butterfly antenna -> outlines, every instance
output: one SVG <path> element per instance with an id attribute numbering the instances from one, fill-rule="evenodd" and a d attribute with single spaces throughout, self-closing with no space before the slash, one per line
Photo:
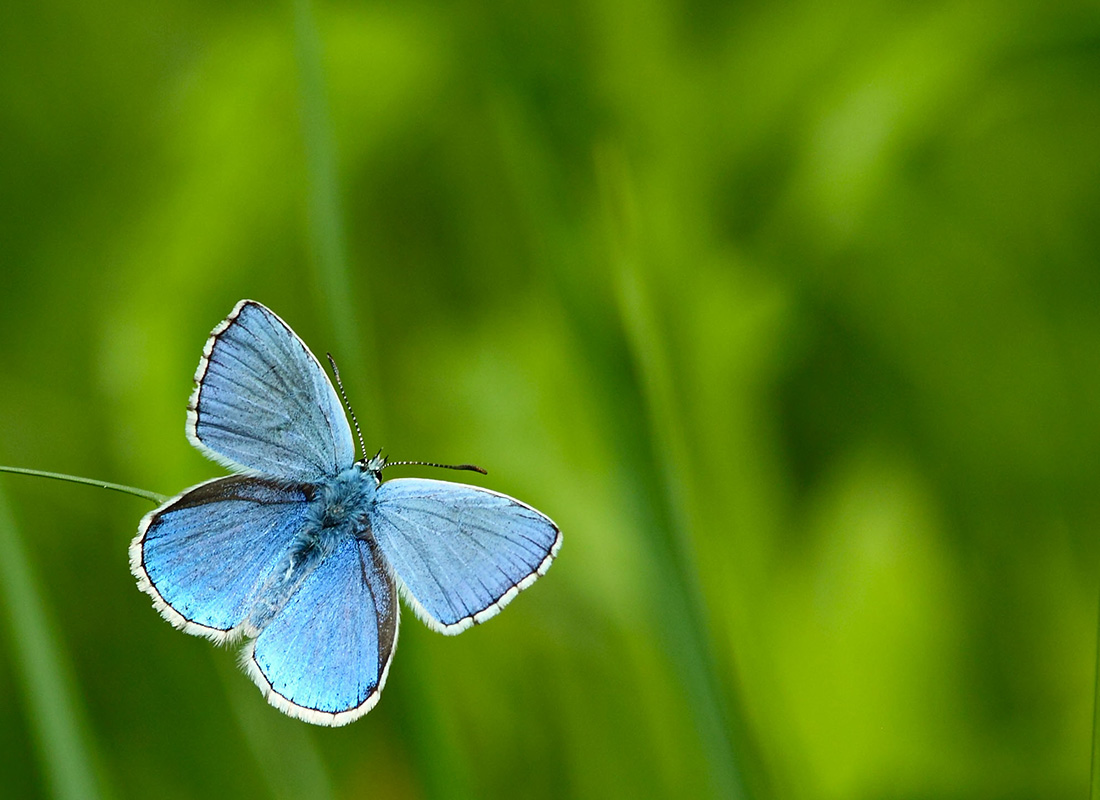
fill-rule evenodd
<path id="1" fill-rule="evenodd" d="M 387 461 L 383 464 L 383 468 L 392 466 L 407 465 L 418 465 L 464 471 L 473 471 L 484 475 L 488 474 L 486 470 L 478 466 L 470 464 L 450 465 L 421 461 Z"/>
<path id="2" fill-rule="evenodd" d="M 360 427 L 354 411 L 351 406 L 341 381 L 339 370 L 335 361 L 331 353 L 326 353 L 328 359 L 334 374 L 339 392 L 344 404 L 348 411 L 354 425 L 363 457 L 366 458 L 366 450 Z"/>

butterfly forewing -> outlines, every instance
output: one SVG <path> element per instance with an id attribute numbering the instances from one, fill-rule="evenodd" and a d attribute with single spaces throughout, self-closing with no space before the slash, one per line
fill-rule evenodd
<path id="1" fill-rule="evenodd" d="M 233 476 L 205 482 L 170 500 L 144 518 L 130 547 L 131 568 L 141 588 L 152 596 L 158 609 L 173 624 L 193 633 L 221 640 L 245 621 L 269 573 L 287 556 L 306 517 L 312 489 L 244 476 Z"/>
<path id="2" fill-rule="evenodd" d="M 307 483 L 336 474 L 354 462 L 354 441 L 339 399 L 321 365 L 299 337 L 279 317 L 258 302 L 244 300 L 210 336 L 196 375 L 197 385 L 189 406 L 188 433 L 195 445 L 229 467 Z"/>

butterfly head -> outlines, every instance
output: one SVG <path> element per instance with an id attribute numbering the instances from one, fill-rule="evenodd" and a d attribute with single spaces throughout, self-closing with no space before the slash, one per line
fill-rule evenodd
<path id="1" fill-rule="evenodd" d="M 370 473 L 379 485 L 382 480 L 382 472 L 387 464 L 387 457 L 382 454 L 380 449 L 375 455 L 369 458 L 365 458 L 357 462 L 363 472 Z"/>

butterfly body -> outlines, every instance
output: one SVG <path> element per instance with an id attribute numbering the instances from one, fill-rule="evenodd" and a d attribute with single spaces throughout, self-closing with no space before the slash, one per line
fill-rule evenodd
<path id="1" fill-rule="evenodd" d="M 276 613 L 280 611 L 302 582 L 322 561 L 330 556 L 347 540 L 359 538 L 374 544 L 371 539 L 368 517 L 375 490 L 380 482 L 379 478 L 357 463 L 331 480 L 312 486 L 302 487 L 305 495 L 310 498 L 301 527 L 295 534 L 291 548 L 272 571 L 247 619 L 245 630 L 249 635 L 257 635 Z"/>
<path id="2" fill-rule="evenodd" d="M 188 416 L 188 436 L 197 447 L 238 473 L 194 486 L 144 517 L 130 549 L 131 570 L 162 615 L 178 628 L 222 642 L 247 638 L 241 663 L 274 707 L 315 724 L 343 725 L 366 713 L 378 700 L 397 640 L 399 592 L 431 629 L 453 635 L 492 616 L 548 569 L 561 544 L 561 532 L 546 516 L 515 499 L 479 487 L 415 478 L 382 481 L 383 458 L 355 460 L 351 432 L 330 381 L 308 348 L 279 317 L 258 303 L 243 300 L 212 334 L 202 354 Z"/>

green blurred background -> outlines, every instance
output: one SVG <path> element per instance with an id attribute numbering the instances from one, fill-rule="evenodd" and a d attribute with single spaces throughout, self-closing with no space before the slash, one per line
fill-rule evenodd
<path id="1" fill-rule="evenodd" d="M 228 651 L 171 629 L 134 587 L 125 551 L 148 502 L 94 489 L 23 477 L 0 476 L 0 796 L 508 798 L 520 797 L 1079 798 L 1089 789 L 1100 518 L 1100 13 L 1086 2 L 709 2 L 705 0 L 265 3 L 15 2 L 0 15 L 0 463 L 102 478 L 168 494 L 223 472 L 187 445 L 182 428 L 192 375 L 208 331 L 244 296 L 270 304 L 319 352 L 334 352 L 369 442 L 397 458 L 477 462 L 491 471 L 480 483 L 522 498 L 556 518 L 566 538 L 554 569 L 496 619 L 453 640 L 430 633 L 407 612 L 387 690 L 375 711 L 344 730 L 313 729 L 269 708 Z"/>

